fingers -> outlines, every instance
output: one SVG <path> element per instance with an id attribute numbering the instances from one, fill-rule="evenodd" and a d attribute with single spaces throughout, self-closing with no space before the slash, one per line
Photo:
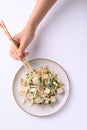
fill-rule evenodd
<path id="1" fill-rule="evenodd" d="M 12 45 L 10 48 L 9 55 L 16 60 L 20 59 L 19 58 L 18 54 L 17 53 L 13 47 Z"/>
<path id="2" fill-rule="evenodd" d="M 14 47 L 15 46 L 11 45 L 9 53 L 10 56 L 16 60 L 20 59 L 19 58 L 17 52 Z M 16 40 L 15 40 L 14 36 L 13 39 L 15 43 L 16 46 L 19 47 L 19 43 L 16 38 Z"/>
<path id="3" fill-rule="evenodd" d="M 26 47 L 27 49 L 28 43 L 22 40 L 22 41 L 19 42 L 21 43 L 18 49 L 18 56 L 20 57 L 24 57 L 22 56 L 27 55 L 27 53 L 25 53 L 25 52 Z"/>
<path id="4" fill-rule="evenodd" d="M 18 47 L 18 57 L 22 58 L 28 54 L 26 52 L 25 54 L 25 50 L 27 46 L 26 42 L 27 44 L 28 42 L 24 39 L 27 39 L 23 37 L 25 36 L 22 37 L 22 33 L 23 32 L 19 33 L 13 37 L 14 41 Z"/>
<path id="5" fill-rule="evenodd" d="M 19 56 L 17 50 L 16 52 L 13 46 L 10 47 L 9 55 L 16 60 L 20 60 L 25 57 L 29 55 L 29 53 L 28 52 L 24 52 L 22 56 L 21 57 Z"/>
<path id="6" fill-rule="evenodd" d="M 28 55 L 28 52 L 25 52 L 25 50 L 29 44 L 29 35 L 26 35 L 26 32 L 23 31 L 19 33 L 13 37 L 13 39 L 18 48 L 17 52 L 13 46 L 11 46 L 9 54 L 11 57 L 17 60 L 20 60 Z"/>

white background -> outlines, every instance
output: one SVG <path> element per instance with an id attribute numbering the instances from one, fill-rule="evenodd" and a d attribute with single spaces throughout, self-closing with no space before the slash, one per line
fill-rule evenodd
<path id="1" fill-rule="evenodd" d="M 70 96 L 67 103 L 61 111 L 51 116 L 46 117 L 42 118 L 29 115 L 23 112 L 17 105 L 14 100 L 12 93 L 12 81 L 18 69 L 21 67 L 22 63 L 13 59 L 9 56 L 9 52 L 10 42 L 4 34 L 0 28 L 0 129 L 3 130 L 24 130 L 28 129 L 35 130 L 48 130 L 46 129 L 53 130 L 87 130 L 87 0 L 58 0 L 57 2 L 49 12 L 43 20 L 39 26 L 36 32 L 36 36 L 31 44 L 28 49 L 30 53 L 28 60 L 40 57 L 44 58 L 48 58 L 57 62 L 65 69 L 68 74 L 70 81 Z M 32 11 L 35 4 L 36 0 L 0 0 L 0 19 L 3 19 L 8 28 L 12 35 L 14 35 L 22 29 L 26 23 L 28 18 Z"/>

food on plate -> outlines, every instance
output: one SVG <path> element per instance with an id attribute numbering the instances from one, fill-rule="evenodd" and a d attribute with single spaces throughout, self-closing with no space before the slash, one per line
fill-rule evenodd
<path id="1" fill-rule="evenodd" d="M 57 102 L 57 95 L 59 95 L 63 93 L 64 92 L 63 85 L 64 87 L 64 83 L 58 79 L 58 75 L 51 71 L 49 67 L 47 66 L 41 66 L 40 68 L 35 70 L 35 68 L 31 73 L 27 73 L 21 80 L 19 92 L 19 95 L 22 96 L 23 100 L 24 103 L 28 101 L 29 101 L 31 105 L 34 104 L 40 104 L 42 105 L 53 104 Z"/>

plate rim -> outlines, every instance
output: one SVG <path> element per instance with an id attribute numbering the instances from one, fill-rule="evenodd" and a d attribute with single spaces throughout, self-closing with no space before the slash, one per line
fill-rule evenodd
<path id="1" fill-rule="evenodd" d="M 70 95 L 70 80 L 67 73 L 63 67 L 57 62 L 53 60 L 45 58 L 35 58 L 27 61 L 30 62 L 31 62 L 35 60 L 45 60 L 50 61 L 54 63 L 62 69 L 66 75 L 68 81 L 68 85 L 69 84 L 67 97 L 64 103 L 61 107 L 59 107 L 61 108 L 56 111 L 52 113 L 44 115 L 36 115 L 31 113 L 27 111 L 22 107 L 20 105 L 16 99 L 15 97 L 14 90 L 14 85 L 13 84 L 17 74 L 21 69 L 23 66 L 23 65 L 17 70 L 13 79 L 12 86 L 12 91 L 13 97 L 16 103 L 19 107 L 19 108 L 25 112 L 26 113 L 33 116 L 38 117 L 45 117 L 50 116 L 56 113 L 58 113 L 62 108 L 63 110 L 63 108 L 66 104 Z"/>

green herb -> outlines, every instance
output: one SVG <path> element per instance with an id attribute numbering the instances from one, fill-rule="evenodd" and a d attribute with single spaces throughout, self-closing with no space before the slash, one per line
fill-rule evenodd
<path id="1" fill-rule="evenodd" d="M 55 81 L 58 85 L 58 81 L 56 80 Z"/>
<path id="2" fill-rule="evenodd" d="M 43 86 L 46 86 L 45 80 L 43 80 Z"/>
<path id="3" fill-rule="evenodd" d="M 55 79 L 54 76 L 51 80 L 52 84 L 55 80 Z"/>
<path id="4" fill-rule="evenodd" d="M 26 74 L 26 78 L 28 79 L 29 78 L 29 74 L 30 73 Z"/>
<path id="5" fill-rule="evenodd" d="M 34 71 L 31 71 L 31 75 L 33 72 Z"/>
<path id="6" fill-rule="evenodd" d="M 33 85 L 33 80 L 31 79 L 30 78 L 29 85 Z"/>
<path id="7" fill-rule="evenodd" d="M 37 70 L 33 69 L 34 72 Z"/>
<path id="8" fill-rule="evenodd" d="M 39 80 L 42 84 L 43 83 L 42 78 L 41 76 L 39 79 Z"/>
<path id="9" fill-rule="evenodd" d="M 29 73 L 27 73 L 26 76 L 29 76 Z"/>
<path id="10" fill-rule="evenodd" d="M 50 87 L 54 86 L 53 85 L 50 81 L 49 86 Z"/>
<path id="11" fill-rule="evenodd" d="M 38 104 L 42 105 L 44 103 L 41 102 Z"/>
<path id="12" fill-rule="evenodd" d="M 20 83 L 23 83 L 23 80 L 22 77 Z"/>
<path id="13" fill-rule="evenodd" d="M 47 74 L 51 73 L 49 72 L 51 71 L 47 71 Z"/>
<path id="14" fill-rule="evenodd" d="M 48 104 L 51 104 L 51 101 L 49 100 Z"/>
<path id="15" fill-rule="evenodd" d="M 54 87 L 53 81 L 54 83 L 55 79 L 54 77 L 51 79 L 50 80 L 49 87 Z"/>

